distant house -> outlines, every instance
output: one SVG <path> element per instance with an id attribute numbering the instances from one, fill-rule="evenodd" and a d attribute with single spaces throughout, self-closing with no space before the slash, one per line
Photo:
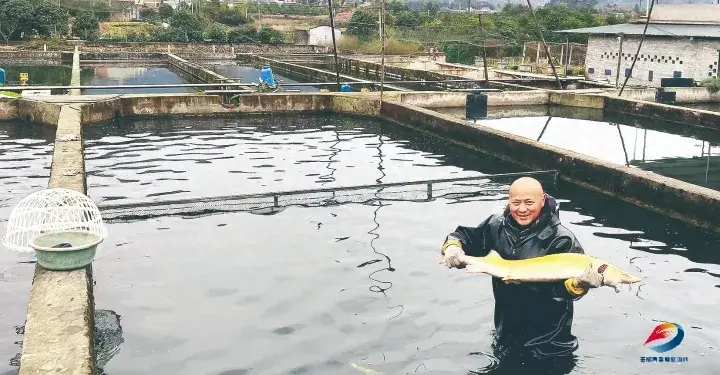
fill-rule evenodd
<path id="1" fill-rule="evenodd" d="M 476 5 L 476 9 L 471 8 L 472 11 L 477 13 L 488 14 L 496 13 L 495 6 L 492 4 L 488 2 L 480 2 L 480 3 Z"/>
<path id="2" fill-rule="evenodd" d="M 234 7 L 235 5 L 242 4 L 250 4 L 253 2 L 250 0 L 217 0 L 220 2 L 218 3 L 229 5 L 227 6 L 231 8 Z"/>
<path id="3" fill-rule="evenodd" d="M 117 21 L 128 21 L 135 20 L 139 18 L 139 12 L 143 6 L 139 0 L 117 0 L 113 3 L 113 7 L 111 9 L 110 20 Z"/>
<path id="4" fill-rule="evenodd" d="M 319 26 L 308 30 L 308 38 L 307 45 L 324 46 L 332 46 L 333 41 L 332 40 L 332 28 L 329 26 Z M 335 28 L 335 36 L 336 42 L 340 41 L 342 33 L 339 29 Z"/>
<path id="5" fill-rule="evenodd" d="M 156 8 L 165 0 L 135 0 L 135 4 L 138 5 L 152 8 Z"/>
<path id="6" fill-rule="evenodd" d="M 692 78 L 699 82 L 709 77 L 717 77 L 720 57 L 720 4 L 655 4 L 643 43 L 628 83 L 632 85 L 659 87 L 661 78 Z M 618 71 L 618 61 L 620 65 L 618 81 L 621 86 L 629 73 L 647 18 L 622 24 L 558 31 L 560 33 L 589 34 L 585 65 L 586 78 L 590 80 L 608 81 L 615 83 Z"/>

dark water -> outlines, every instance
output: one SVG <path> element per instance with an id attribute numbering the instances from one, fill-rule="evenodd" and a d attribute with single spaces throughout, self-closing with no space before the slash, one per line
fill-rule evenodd
<path id="1" fill-rule="evenodd" d="M 10 214 L 17 203 L 29 194 L 47 187 L 49 177 L 55 132 L 55 128 L 16 122 L 0 122 L 0 238 L 5 235 L 7 224 Z M 17 333 L 15 328 L 24 326 L 27 305 L 34 268 L 34 264 L 27 263 L 34 260 L 34 253 L 16 253 L 0 245 L 0 374 L 17 369 L 10 364 L 10 360 L 16 356 L 21 350 L 17 342 L 22 341 L 21 329 Z"/>
<path id="2" fill-rule="evenodd" d="M 20 85 L 20 73 L 28 73 L 28 85 L 52 85 L 63 86 L 70 85 L 72 74 L 72 67 L 60 65 L 58 66 L 23 65 L 5 65 L 0 61 L 0 67 L 6 71 L 6 86 Z"/>
<path id="3" fill-rule="evenodd" d="M 231 213 L 194 218 L 166 217 L 143 221 L 109 224 L 110 236 L 101 246 L 94 266 L 96 306 L 120 314 L 124 343 L 105 367 L 107 374 L 361 374 L 351 363 L 388 374 L 426 373 L 459 374 L 498 366 L 490 352 L 493 304 L 489 278 L 441 268 L 437 263 L 439 247 L 445 236 L 459 224 L 474 225 L 504 206 L 503 193 L 463 199 L 439 199 L 424 203 L 392 201 L 313 208 L 290 207 L 274 215 Z M 117 195 L 135 200 L 165 189 L 181 189 L 198 196 L 279 189 L 292 176 L 292 186 L 311 188 L 323 184 L 315 174 L 331 175 L 339 185 L 513 171 L 507 166 L 419 135 L 369 121 L 337 117 L 224 120 L 178 120 L 137 122 L 118 129 L 86 128 L 90 172 L 91 196 L 97 200 Z M 720 292 L 720 256 L 715 250 L 718 240 L 664 219 L 572 187 L 546 185 L 547 190 L 561 201 L 561 219 L 578 237 L 587 251 L 644 277 L 643 282 L 615 294 L 609 287 L 594 291 L 576 304 L 574 331 L 580 342 L 573 374 L 712 374 L 717 373 L 719 325 L 715 316 Z M 685 364 L 642 364 L 639 357 L 653 355 L 642 344 L 657 323 L 664 320 L 675 322 L 686 328 L 683 344 L 668 354 L 689 358 Z M 322 127 L 332 125 L 341 130 L 339 143 L 329 134 Z M 163 172 L 190 179 L 173 182 L 159 179 Z M 538 374 L 543 372 L 527 368 L 519 372 L 495 371 L 490 373 Z M 229 170 L 252 171 L 235 180 Z M 239 154 L 260 151 L 258 161 Z M 140 172 L 167 170 L 149 178 Z M 138 181 L 115 182 L 132 174 Z"/>
<path id="4" fill-rule="evenodd" d="M 542 107 L 508 108 L 498 107 L 489 109 L 487 119 L 473 119 L 469 121 L 562 148 L 614 163 L 628 165 L 705 187 L 720 190 L 720 133 L 690 127 L 680 124 L 614 114 L 605 114 L 600 110 L 575 109 L 546 106 Z M 438 112 L 450 114 L 466 119 L 464 108 L 438 109 Z M 543 107 L 547 111 L 542 114 Z"/>
<path id="5" fill-rule="evenodd" d="M 80 76 L 81 85 L 131 85 L 176 84 L 190 83 L 187 80 L 164 66 L 150 64 L 131 66 L 122 63 L 82 65 Z M 7 85 L 19 84 L 19 74 L 23 72 L 28 73 L 29 80 L 27 85 L 48 85 L 67 86 L 71 84 L 72 70 L 71 66 L 47 66 L 25 65 L 7 66 L 0 63 L 0 67 L 6 70 Z M 120 94 L 165 93 L 192 93 L 197 92 L 192 88 L 155 88 L 153 89 L 98 89 L 82 90 L 82 94 Z M 52 94 L 68 93 L 63 92 L 57 91 Z"/>
<path id="6" fill-rule="evenodd" d="M 230 64 L 212 64 L 214 65 L 205 64 L 209 69 L 231 79 L 239 79 L 242 83 L 258 82 L 260 77 L 260 70 L 251 66 Z M 284 86 L 284 85 L 300 83 L 305 81 L 298 81 L 299 78 L 295 77 L 288 77 L 287 75 L 283 75 L 276 71 L 273 71 L 276 80 L 282 88 L 288 91 L 313 92 L 319 91 L 319 87 L 309 86 Z"/>
<path id="7" fill-rule="evenodd" d="M 118 67 L 110 65 L 105 66 L 99 65 L 81 66 L 81 85 L 95 86 L 102 85 L 147 85 L 170 84 L 180 84 L 191 83 L 165 66 L 140 66 L 128 67 L 126 66 Z M 115 94 L 170 93 L 193 93 L 197 91 L 193 88 L 184 87 L 176 87 L 174 88 L 142 88 L 94 89 L 82 90 L 82 94 Z"/>
<path id="8" fill-rule="evenodd" d="M 99 126 L 86 127 L 84 131 L 88 189 L 89 195 L 98 202 L 109 201 L 114 204 L 137 201 L 179 199 L 337 186 L 374 184 L 381 175 L 377 170 L 377 163 L 380 156 L 394 160 L 384 166 L 385 182 L 473 176 L 481 173 L 456 167 L 442 167 L 444 145 L 427 139 L 428 151 L 420 152 L 407 147 L 420 136 L 404 128 L 382 126 L 376 122 L 344 116 L 313 117 L 295 116 L 252 116 L 241 119 L 206 119 L 126 121 L 118 125 L 111 123 Z M 501 173 L 520 170 L 515 167 L 500 167 L 484 156 L 463 156 L 463 163 L 479 163 L 485 166 L 483 173 Z M 382 150 L 377 149 L 382 141 Z"/>

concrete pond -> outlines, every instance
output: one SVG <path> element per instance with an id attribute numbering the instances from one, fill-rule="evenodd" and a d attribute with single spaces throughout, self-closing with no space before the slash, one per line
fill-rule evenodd
<path id="1" fill-rule="evenodd" d="M 21 73 L 27 73 L 28 77 L 27 85 L 46 85 L 65 86 L 70 85 L 72 73 L 72 67 L 68 65 L 47 65 L 25 64 L 18 64 L 14 65 L 0 62 L 0 68 L 5 69 L 6 81 L 6 85 L 20 85 L 20 77 Z"/>
<path id="2" fill-rule="evenodd" d="M 65 187 L 86 193 L 101 206 L 111 235 L 101 246 L 92 268 L 64 273 L 33 269 L 32 260 L 7 251 L 0 258 L 2 291 L 13 297 L 3 302 L 0 353 L 8 359 L 0 374 L 31 375 L 68 369 L 74 373 L 240 374 L 269 373 L 356 374 L 354 364 L 383 373 L 524 373 L 529 369 L 499 364 L 492 352 L 492 302 L 489 277 L 473 277 L 437 266 L 438 249 L 446 234 L 459 225 L 474 225 L 503 207 L 510 178 L 488 178 L 499 173 L 534 173 L 561 205 L 561 221 L 576 234 L 586 251 L 643 276 L 643 282 L 617 293 L 603 287 L 576 303 L 574 331 L 581 346 L 570 368 L 541 369 L 552 374 L 645 371 L 643 341 L 659 321 L 675 321 L 687 329 L 679 355 L 691 361 L 667 366 L 664 373 L 712 373 L 720 352 L 716 344 L 720 331 L 707 311 L 717 304 L 720 264 L 717 210 L 720 206 L 716 172 L 670 173 L 650 166 L 654 161 L 700 160 L 715 166 L 718 114 L 651 103 L 654 92 L 637 90 L 620 99 L 601 91 L 578 93 L 514 87 L 522 91 L 490 93 L 488 118 L 474 120 L 464 116 L 465 92 L 416 92 L 398 87 L 388 90 L 382 103 L 377 93 L 325 94 L 306 86 L 301 94 L 245 94 L 231 104 L 193 89 L 89 91 L 67 99 L 0 101 L 0 118 L 27 120 L 8 124 L 9 134 L 0 144 L 13 172 L 0 182 L 33 181 L 20 189 L 6 187 L 0 210 L 8 211 L 27 187 Z M 107 54 L 76 54 L 71 57 L 82 84 L 217 82 L 231 77 L 257 82 L 260 70 L 247 66 L 275 62 L 289 72 L 301 63 L 254 56 L 219 62 L 161 53 L 144 54 L 151 62 L 106 63 Z M 343 186 L 403 182 L 450 177 L 473 177 L 475 182 L 449 183 L 446 190 L 410 184 L 388 189 L 337 190 Z M 305 67 L 299 80 L 330 81 L 334 73 Z M 376 65 L 344 58 L 343 72 L 376 69 Z M 298 192 L 287 196 L 266 196 L 269 191 L 327 189 L 323 194 Z M 398 80 L 416 72 L 397 69 Z"/>
<path id="3" fill-rule="evenodd" d="M 165 64 L 124 64 L 120 65 L 116 63 L 94 63 L 81 65 L 80 82 L 82 86 L 142 85 L 165 84 L 180 84 L 193 83 L 188 79 L 182 76 Z M 189 87 L 171 87 L 169 88 L 117 88 L 95 89 L 83 89 L 81 93 L 88 95 L 117 94 L 175 93 L 196 93 L 197 89 Z"/>
<path id="4" fill-rule="evenodd" d="M 668 122 L 657 121 L 629 115 L 606 113 L 602 109 L 576 108 L 543 105 L 519 107 L 497 107 L 489 110 L 486 117 L 475 118 L 463 108 L 440 108 L 435 111 L 452 115 L 479 124 L 610 162 L 655 172 L 665 176 L 679 179 L 700 186 L 720 190 L 720 134 L 706 129 L 692 129 Z"/>
<path id="5" fill-rule="evenodd" d="M 203 65 L 215 72 L 237 82 L 248 83 L 252 82 L 257 83 L 261 75 L 261 70 L 255 67 L 226 61 L 227 62 L 203 62 Z M 301 86 L 292 86 L 293 84 L 302 83 L 308 83 L 308 81 L 302 77 L 289 74 L 285 74 L 277 72 L 273 72 L 277 83 L 286 91 L 297 92 L 316 92 L 320 90 L 320 87 L 303 85 Z M 326 86 L 322 88 L 332 89 L 334 92 L 334 87 L 330 86 Z M 314 79 L 311 83 L 318 83 Z"/>
<path id="6" fill-rule="evenodd" d="M 318 111 L 321 95 L 300 113 L 174 118 L 132 117 L 86 125 L 83 131 L 87 192 L 103 210 L 111 235 L 100 247 L 92 272 L 97 366 L 107 374 L 150 372 L 161 374 L 309 373 L 328 374 L 357 374 L 354 364 L 386 374 L 527 371 L 523 368 L 500 366 L 492 351 L 492 301 L 489 277 L 469 277 L 460 270 L 447 270 L 437 265 L 438 247 L 445 235 L 459 225 L 473 225 L 502 208 L 509 180 L 472 185 L 474 194 L 436 193 L 428 200 L 425 186 L 402 188 L 387 196 L 377 189 L 340 192 L 332 199 L 300 194 L 284 198 L 280 207 L 256 210 L 247 202 L 229 200 L 204 207 L 202 200 L 220 196 L 472 176 L 530 171 L 525 167 L 482 154 L 443 139 L 381 119 Z M 615 293 L 607 287 L 596 291 L 576 304 L 575 332 L 581 342 L 572 367 L 547 369 L 550 374 L 585 374 L 616 369 L 629 373 L 643 371 L 639 356 L 649 355 L 641 343 L 659 320 L 679 321 L 687 330 L 682 352 L 691 362 L 670 366 L 667 373 L 706 373 L 720 351 L 713 345 L 720 332 L 709 314 L 694 314 L 712 308 L 711 296 L 720 288 L 720 257 L 712 248 L 719 238 L 669 219 L 548 176 L 538 176 L 561 205 L 561 219 L 578 237 L 586 251 L 643 276 L 643 283 Z M 144 97 L 127 97 L 122 111 L 142 111 Z M 338 100 L 333 108 L 372 108 L 370 103 Z M 215 104 L 195 101 L 197 108 L 213 110 Z M 171 96 L 156 100 L 168 111 Z M 174 210 L 172 206 L 189 202 L 189 208 Z M 255 99 L 249 98 L 240 104 L 248 109 Z M 119 206 L 131 215 L 116 215 Z M 23 326 L 23 316 L 11 325 Z M 676 303 L 664 302 L 669 294 Z M 156 206 L 149 215 L 146 205 Z"/>
<path id="7" fill-rule="evenodd" d="M 191 83 L 191 80 L 170 69 L 167 64 L 149 62 L 139 63 L 90 63 L 80 64 L 79 79 L 79 84 L 85 86 L 138 85 L 169 84 L 182 84 Z M 70 86 L 72 79 L 72 65 L 10 65 L 0 64 L 0 68 L 6 69 L 7 85 L 20 85 L 20 73 L 28 73 L 28 86 Z M 137 89 L 127 88 L 85 89 L 81 90 L 81 94 L 93 95 L 104 94 L 170 93 L 196 93 L 197 89 L 184 87 L 174 88 L 147 88 Z M 53 90 L 53 94 L 67 94 L 69 90 Z"/>
<path id="8" fill-rule="evenodd" d="M 84 130 L 88 192 L 101 205 L 137 205 L 133 216 L 107 219 L 112 236 L 102 247 L 93 266 L 95 307 L 119 314 L 121 327 L 104 340 L 116 343 L 112 358 L 105 358 L 105 374 L 148 372 L 160 374 L 290 373 L 353 374 L 352 362 L 383 373 L 456 373 L 460 371 L 499 371 L 491 350 L 492 302 L 489 277 L 469 277 L 437 266 L 437 245 L 457 225 L 474 225 L 504 205 L 506 182 L 478 189 L 479 195 L 442 196 L 422 203 L 424 191 L 410 189 L 391 200 L 372 199 L 376 191 L 364 191 L 366 203 L 328 204 L 305 207 L 302 195 L 297 197 L 294 205 L 269 212 L 237 209 L 230 212 L 186 211 L 179 215 L 142 216 L 143 203 L 184 200 L 199 203 L 205 198 L 242 193 L 254 193 L 516 172 L 524 169 L 382 121 L 336 115 L 272 116 L 231 119 L 143 119 L 89 126 Z M 674 366 L 669 373 L 703 372 L 720 351 L 712 343 L 720 334 L 710 315 L 691 313 L 711 308 L 711 302 L 702 296 L 714 295 L 720 286 L 720 257 L 710 249 L 718 238 L 678 227 L 665 219 L 565 184 L 554 184 L 552 178 L 544 180 L 547 191 L 561 202 L 561 220 L 576 233 L 586 251 L 645 277 L 642 285 L 625 288 L 619 295 L 608 289 L 597 290 L 576 305 L 575 332 L 582 342 L 572 374 L 619 369 L 627 373 L 641 372 L 642 340 L 660 319 L 683 322 L 688 330 L 682 354 L 693 358 L 690 363 Z M 663 302 L 670 293 L 676 303 Z M 557 368 L 549 373 L 569 373 Z"/>

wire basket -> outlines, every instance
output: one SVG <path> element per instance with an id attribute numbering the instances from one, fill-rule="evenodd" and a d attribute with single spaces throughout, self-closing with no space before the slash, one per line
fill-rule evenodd
<path id="1" fill-rule="evenodd" d="M 87 232 L 97 235 L 103 240 L 107 237 L 108 232 L 102 221 L 99 209 L 91 199 L 85 195 L 73 190 L 61 188 L 52 188 L 38 191 L 22 199 L 13 209 L 8 220 L 6 233 L 2 240 L 3 245 L 9 249 L 18 252 L 31 252 L 35 250 L 30 246 L 30 240 L 41 234 L 73 231 Z"/>

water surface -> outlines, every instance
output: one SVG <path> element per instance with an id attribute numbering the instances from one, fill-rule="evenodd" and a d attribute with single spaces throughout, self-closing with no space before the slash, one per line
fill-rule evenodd
<path id="1" fill-rule="evenodd" d="M 49 178 L 55 131 L 54 127 L 16 122 L 0 122 L 0 238 L 5 235 L 9 216 L 16 204 L 25 197 L 33 192 L 47 188 Z M 17 370 L 16 356 L 21 350 L 18 342 L 22 341 L 22 327 L 25 323 L 26 310 L 34 268 L 34 255 L 30 253 L 15 253 L 0 244 L 0 374 Z"/>
<path id="2" fill-rule="evenodd" d="M 165 66 L 118 66 L 94 64 L 92 65 L 81 66 L 81 85 L 88 86 L 121 85 L 148 85 L 171 84 L 182 84 L 191 83 Z M 178 93 L 193 93 L 197 91 L 193 88 L 187 87 L 175 87 L 171 88 L 124 88 L 102 89 L 90 89 L 82 90 L 82 94 L 125 94 Z"/>
<path id="3" fill-rule="evenodd" d="M 48 85 L 65 86 L 70 85 L 72 74 L 72 69 L 70 66 L 58 65 L 6 65 L 0 62 L 0 68 L 4 69 L 6 74 L 6 86 L 20 85 L 20 73 L 28 73 L 28 85 Z"/>
<path id="4" fill-rule="evenodd" d="M 142 221 L 109 223 L 110 237 L 101 246 L 94 267 L 96 305 L 120 314 L 125 343 L 105 367 L 107 374 L 359 374 L 351 362 L 388 374 L 420 373 L 465 374 L 469 370 L 488 370 L 498 366 L 490 351 L 493 306 L 490 279 L 440 267 L 437 263 L 439 247 L 445 236 L 459 224 L 474 225 L 503 207 L 505 195 L 492 192 L 469 198 L 447 197 L 424 202 L 387 201 L 308 208 L 291 207 L 267 216 L 241 212 L 195 217 L 161 217 Z M 286 178 L 296 187 L 306 187 L 409 180 L 512 171 L 510 167 L 426 137 L 366 121 L 336 116 L 325 118 L 247 118 L 240 120 L 179 120 L 136 122 L 109 135 L 87 139 L 94 200 L 117 194 L 126 201 L 155 199 L 147 194 L 161 190 L 165 180 L 141 176 L 142 170 L 173 171 L 180 176 L 198 176 L 179 181 L 177 187 L 203 197 L 230 190 L 256 192 L 277 189 Z M 586 251 L 643 276 L 644 281 L 617 294 L 610 288 L 597 289 L 576 304 L 574 331 L 581 341 L 572 374 L 620 373 L 713 374 L 718 365 L 720 328 L 713 314 L 720 299 L 720 256 L 713 250 L 719 240 L 648 213 L 571 187 L 546 185 L 547 190 L 561 201 L 561 219 L 578 237 Z M 653 354 L 642 345 L 658 321 L 673 321 L 685 327 L 685 341 L 672 355 L 689 357 L 686 364 L 642 364 L 639 357 Z M 140 181 L 112 183 L 124 168 L 130 168 Z M 259 162 L 241 154 L 250 151 L 262 151 Z M 247 171 L 243 179 L 233 180 L 230 169 Z M 232 163 L 217 162 L 218 155 L 233 155 Z M 214 167 L 201 173 L 204 158 Z M 193 155 L 198 149 L 216 155 Z M 332 175 L 333 182 L 318 176 Z"/>
<path id="5" fill-rule="evenodd" d="M 205 64 L 209 69 L 228 78 L 238 80 L 243 83 L 259 82 L 261 70 L 251 66 L 231 64 L 208 64 L 201 62 L 201 64 Z M 277 74 L 280 72 L 273 70 L 275 79 L 283 89 L 290 91 L 291 90 L 303 92 L 315 92 L 319 91 L 319 88 L 314 86 L 284 86 L 284 85 L 301 83 L 298 77 L 290 77 L 284 74 Z"/>
<path id="6" fill-rule="evenodd" d="M 239 119 L 160 119 L 111 123 L 85 128 L 84 133 L 89 195 L 98 202 L 111 201 L 117 203 L 219 196 L 338 186 L 374 184 L 379 177 L 377 164 L 381 157 L 389 161 L 383 166 L 384 182 L 389 182 L 470 176 L 481 173 L 456 167 L 439 167 L 446 156 L 440 154 L 445 146 L 433 139 L 419 137 L 416 133 L 378 122 L 343 115 L 321 116 L 295 116 L 251 116 Z M 512 166 L 499 167 L 487 157 L 474 155 L 459 163 L 476 163 L 486 166 L 483 173 L 503 173 L 520 169 Z M 408 146 L 414 142 L 424 142 L 428 150 L 420 151 Z"/>

